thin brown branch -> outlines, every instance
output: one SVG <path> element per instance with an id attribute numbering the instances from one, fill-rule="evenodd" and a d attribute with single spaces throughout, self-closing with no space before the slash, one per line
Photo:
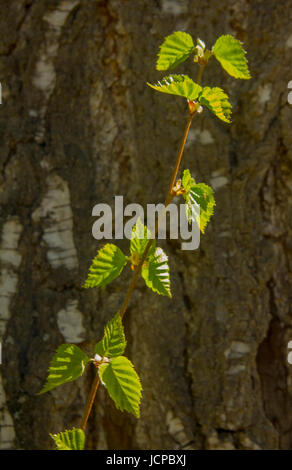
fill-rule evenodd
<path id="1" fill-rule="evenodd" d="M 180 165 L 186 141 L 187 137 L 191 124 L 194 115 L 192 113 L 189 117 L 184 133 L 178 156 L 176 162 L 175 167 L 173 171 L 170 183 L 164 205 L 163 212 L 173 199 L 172 190 L 176 180 L 177 175 Z M 121 318 L 123 319 L 125 313 L 131 296 L 133 291 L 135 287 L 143 265 L 154 239 L 150 239 L 147 244 L 145 250 L 139 263 L 135 270 L 135 273 L 130 284 L 120 311 Z M 163 215 L 161 212 L 159 215 L 158 221 L 155 228 L 154 237 L 155 238 L 157 234 L 159 226 L 159 220 Z"/>
<path id="2" fill-rule="evenodd" d="M 86 406 L 83 417 L 82 421 L 81 428 L 84 431 L 86 427 L 87 423 L 93 404 L 100 382 L 100 377 L 99 379 L 98 371 L 96 371 L 96 375 L 94 381 L 93 381 L 91 389 Z"/>
<path id="3" fill-rule="evenodd" d="M 197 79 L 197 84 L 200 84 L 203 72 L 205 68 L 206 64 L 202 64 L 204 65 L 199 65 L 199 69 Z"/>

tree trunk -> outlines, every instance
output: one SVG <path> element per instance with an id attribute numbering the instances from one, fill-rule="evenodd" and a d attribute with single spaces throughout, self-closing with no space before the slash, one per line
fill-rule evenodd
<path id="1" fill-rule="evenodd" d="M 181 251 L 179 241 L 159 242 L 169 255 L 173 300 L 157 296 L 139 282 L 126 314 L 127 354 L 140 374 L 144 390 L 140 420 L 118 411 L 100 387 L 89 422 L 87 447 L 93 449 L 289 449 L 292 444 L 292 367 L 287 363 L 288 341 L 292 340 L 291 275 L 292 106 L 287 103 L 288 83 L 291 78 L 292 45 L 291 4 L 272 0 L 205 2 L 174 0 L 89 0 L 85 3 L 78 0 L 1 0 L 1 66 L 2 102 L 0 109 L 0 191 L 1 209 L 0 224 L 1 300 L 0 331 L 2 350 L 0 393 L 0 448 L 35 449 L 53 448 L 49 434 L 79 425 L 93 374 L 90 368 L 84 377 L 42 396 L 37 395 L 44 383 L 50 359 L 60 343 L 78 343 L 100 339 L 105 322 L 119 309 L 132 274 L 128 268 L 119 279 L 104 289 L 81 289 L 91 260 L 102 243 L 92 238 L 92 207 L 99 202 L 112 204 L 114 195 L 124 195 L 124 204 L 134 202 L 142 204 L 163 202 L 187 118 L 186 103 L 181 99 L 156 93 L 146 86 L 146 81 L 155 81 L 163 75 L 155 70 L 156 54 L 165 35 L 177 30 L 188 31 L 194 38 L 201 37 L 210 48 L 219 35 L 230 33 L 245 43 L 252 77 L 248 82 L 230 78 L 213 58 L 204 73 L 202 85 L 224 86 L 233 105 L 233 125 L 222 124 L 205 109 L 202 116 L 194 118 L 181 167 L 190 169 L 196 180 L 208 183 L 215 189 L 216 209 L 197 251 Z M 196 67 L 190 60 L 176 70 L 196 78 Z M 127 239 L 119 245 L 127 249 Z"/>

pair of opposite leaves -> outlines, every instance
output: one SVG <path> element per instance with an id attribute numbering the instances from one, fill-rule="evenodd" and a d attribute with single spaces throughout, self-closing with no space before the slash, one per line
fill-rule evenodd
<path id="1" fill-rule="evenodd" d="M 224 35 L 218 38 L 211 51 L 205 49 L 205 44 L 198 38 L 196 47 L 191 36 L 187 33 L 178 31 L 172 34 L 166 38 L 161 46 L 156 66 L 157 70 L 167 70 L 175 67 L 187 59 L 193 52 L 195 55 L 194 60 L 197 61 L 199 56 L 206 63 L 213 56 L 217 59 L 228 74 L 235 78 L 246 79 L 251 78 L 248 68 L 244 50 L 240 41 L 229 35 Z M 186 75 L 170 75 L 160 80 L 157 84 L 146 83 L 155 90 L 165 93 L 184 97 L 189 101 L 196 102 L 200 105 L 205 106 L 221 120 L 229 123 L 231 115 L 231 105 L 228 100 L 228 96 L 220 87 L 202 87 Z"/>

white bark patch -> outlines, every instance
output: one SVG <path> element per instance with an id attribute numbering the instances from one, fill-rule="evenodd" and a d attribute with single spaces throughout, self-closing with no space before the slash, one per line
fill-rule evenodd
<path id="1" fill-rule="evenodd" d="M 183 446 L 184 445 L 189 441 L 188 437 L 186 435 L 182 421 L 176 416 L 174 416 L 172 411 L 168 411 L 166 417 L 166 423 L 168 430 L 169 434 L 180 444 Z"/>
<path id="2" fill-rule="evenodd" d="M 185 1 L 179 0 L 163 0 L 162 5 L 162 10 L 164 13 L 176 15 L 180 15 L 187 12 L 188 6 Z"/>
<path id="3" fill-rule="evenodd" d="M 237 375 L 244 371 L 245 369 L 245 365 L 241 364 L 240 364 L 233 366 L 228 369 L 227 374 L 230 375 Z"/>
<path id="4" fill-rule="evenodd" d="M 239 341 L 233 341 L 230 347 L 226 350 L 225 350 L 224 354 L 227 359 L 232 359 L 239 358 L 249 353 L 250 351 L 250 346 L 246 343 Z"/>
<path id="5" fill-rule="evenodd" d="M 67 303 L 66 307 L 58 312 L 57 316 L 57 320 L 58 326 L 60 331 L 64 337 L 65 341 L 69 343 L 79 343 L 85 339 L 85 330 L 82 323 L 82 313 L 78 309 L 78 300 L 72 300 Z"/>
<path id="6" fill-rule="evenodd" d="M 92 120 L 95 120 L 100 112 L 100 107 L 103 97 L 103 90 L 102 83 L 99 79 L 91 88 L 90 101 L 90 109 Z"/>
<path id="7" fill-rule="evenodd" d="M 228 182 L 228 178 L 222 175 L 217 171 L 212 173 L 212 177 L 210 179 L 211 185 L 214 191 L 215 191 L 226 185 Z"/>
<path id="8" fill-rule="evenodd" d="M 200 134 L 200 142 L 204 145 L 206 145 L 214 143 L 214 140 L 209 130 L 203 130 Z"/>
<path id="9" fill-rule="evenodd" d="M 38 116 L 38 112 L 36 110 L 32 109 L 28 111 L 30 112 L 28 113 L 30 117 L 34 117 L 34 118 Z"/>
<path id="10" fill-rule="evenodd" d="M 12 217 L 3 224 L 0 248 L 0 264 L 2 267 L 0 274 L 0 299 L 1 303 L 0 318 L 0 342 L 2 343 L 6 328 L 6 324 L 10 317 L 10 303 L 12 296 L 16 293 L 18 280 L 16 270 L 19 266 L 21 262 L 21 256 L 18 252 L 18 245 L 20 236 L 22 231 L 22 227 L 17 217 Z M 0 449 L 12 449 L 14 446 L 15 434 L 13 422 L 12 418 L 6 405 L 6 397 L 2 382 L 2 377 L 0 374 Z M 6 353 L 2 346 L 2 356 Z"/>
<path id="11" fill-rule="evenodd" d="M 35 75 L 33 79 L 33 84 L 45 93 L 47 97 L 49 97 L 54 88 L 55 82 L 55 69 L 53 63 L 50 61 L 48 56 L 44 55 L 40 57 L 40 58 L 36 65 L 36 70 Z"/>
<path id="12" fill-rule="evenodd" d="M 6 405 L 6 395 L 3 387 L 1 374 L 0 377 L 0 450 L 13 449 L 14 447 L 15 433 L 13 421 L 11 416 Z"/>
<path id="13" fill-rule="evenodd" d="M 44 17 L 44 20 L 49 23 L 50 27 L 55 30 L 59 35 L 60 31 L 63 26 L 64 25 L 68 15 L 72 10 L 79 2 L 77 0 L 73 1 L 67 0 L 63 0 L 60 4 L 57 9 L 47 13 Z"/>
<path id="14" fill-rule="evenodd" d="M 288 48 L 292 48 L 292 35 L 290 35 L 286 41 L 286 47 Z"/>
<path id="15" fill-rule="evenodd" d="M 1 307 L 0 330 L 0 334 L 5 331 L 5 324 L 8 320 L 10 316 L 9 306 L 11 298 L 16 292 L 17 285 L 18 279 L 17 275 L 12 271 L 8 269 L 2 269 L 0 276 L 0 289 Z"/>
<path id="16" fill-rule="evenodd" d="M 3 224 L 0 248 L 0 264 L 2 267 L 0 274 L 0 298 L 1 302 L 0 319 L 0 342 L 4 335 L 7 321 L 10 317 L 9 307 L 11 298 L 16 292 L 18 279 L 15 271 L 19 266 L 21 261 L 21 257 L 17 250 L 19 239 L 22 229 L 21 225 L 18 218 L 12 217 Z"/>
<path id="17" fill-rule="evenodd" d="M 33 220 L 38 222 L 44 218 L 43 225 L 44 229 L 43 238 L 48 247 L 47 256 L 49 262 L 54 269 L 63 266 L 69 269 L 73 269 L 78 267 L 78 263 L 77 254 L 73 238 L 73 216 L 70 201 L 70 195 L 67 183 L 57 175 L 52 174 L 47 179 L 48 190 L 39 208 L 32 215 Z"/>
<path id="18" fill-rule="evenodd" d="M 230 231 L 224 231 L 220 233 L 219 234 L 218 236 L 222 238 L 226 237 L 227 238 L 231 238 L 232 235 Z"/>
<path id="19" fill-rule="evenodd" d="M 3 226 L 1 242 L 0 249 L 0 260 L 1 264 L 7 265 L 11 265 L 16 268 L 20 266 L 21 257 L 17 250 L 18 246 L 19 239 L 22 229 L 22 227 L 19 222 L 18 218 L 11 218 Z"/>
<path id="20" fill-rule="evenodd" d="M 215 192 L 216 190 L 217 189 L 222 188 L 224 186 L 228 183 L 228 178 L 225 177 L 227 176 L 217 176 L 216 178 L 212 178 L 211 181 L 211 185 L 214 190 Z"/>
<path id="21" fill-rule="evenodd" d="M 102 118 L 103 132 L 99 137 L 99 141 L 101 146 L 106 146 L 111 145 L 113 141 L 114 141 L 118 134 L 118 128 L 111 111 L 108 109 L 104 111 Z M 114 161 L 111 163 L 114 164 Z"/>
<path id="22" fill-rule="evenodd" d="M 197 142 L 198 142 L 203 145 L 207 145 L 212 144 L 214 143 L 214 139 L 212 135 L 209 130 L 205 129 L 206 130 L 195 129 L 191 129 L 189 132 L 187 141 L 186 142 L 186 147 L 189 147 L 192 143 Z"/>
<path id="23" fill-rule="evenodd" d="M 252 441 L 251 440 L 249 437 L 242 433 L 240 433 L 239 437 L 241 445 L 247 450 L 261 450 L 262 448 L 256 443 Z"/>
<path id="24" fill-rule="evenodd" d="M 42 19 L 47 23 L 48 28 L 45 34 L 45 40 L 40 49 L 40 55 L 35 67 L 35 73 L 32 81 L 34 86 L 43 92 L 44 96 L 44 100 L 43 104 L 39 110 L 40 126 L 35 137 L 37 142 L 41 142 L 44 135 L 44 117 L 46 112 L 47 104 L 55 86 L 56 78 L 56 74 L 54 65 L 54 61 L 57 55 L 59 47 L 59 40 L 63 25 L 64 25 L 69 14 L 72 10 L 79 2 L 78 0 L 69 1 L 65 0 L 60 3 L 57 9 L 47 13 Z"/>
<path id="25" fill-rule="evenodd" d="M 272 92 L 272 85 L 268 83 L 260 87 L 258 91 L 258 99 L 260 104 L 264 105 L 268 102 L 270 101 Z"/>

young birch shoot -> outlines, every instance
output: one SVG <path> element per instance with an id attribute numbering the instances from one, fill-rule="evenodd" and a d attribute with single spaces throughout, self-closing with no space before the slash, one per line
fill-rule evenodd
<path id="1" fill-rule="evenodd" d="M 134 273 L 122 306 L 105 325 L 103 337 L 95 345 L 92 357 L 88 357 L 80 348 L 73 344 L 62 344 L 57 350 L 50 363 L 46 383 L 40 393 L 44 393 L 80 377 L 89 363 L 94 365 L 96 374 L 88 399 L 80 427 L 50 435 L 54 441 L 58 450 L 82 450 L 85 446 L 85 429 L 99 385 L 103 385 L 118 409 L 130 413 L 139 418 L 142 393 L 141 381 L 132 363 L 124 354 L 126 343 L 123 325 L 123 319 L 138 278 L 142 276 L 146 286 L 156 294 L 172 297 L 167 253 L 156 245 L 157 225 L 153 237 L 146 226 L 138 219 L 133 229 L 128 254 L 124 254 L 116 245 L 109 243 L 100 248 L 91 265 L 83 288 L 101 288 L 112 282 L 121 275 L 128 262 Z M 178 31 L 166 37 L 160 48 L 156 65 L 157 71 L 167 71 L 191 58 L 198 67 L 197 81 L 184 74 L 168 74 L 156 83 L 147 85 L 160 93 L 174 95 L 185 99 L 189 115 L 178 156 L 175 163 L 165 201 L 165 208 L 175 196 L 180 196 L 183 200 L 188 221 L 197 223 L 203 234 L 214 212 L 215 202 L 213 189 L 203 182 L 197 182 L 187 168 L 178 179 L 186 139 L 194 116 L 199 115 L 205 107 L 224 123 L 231 123 L 231 106 L 228 95 L 219 87 L 201 85 L 202 74 L 212 56 L 220 63 L 225 72 L 236 79 L 251 79 L 247 63 L 246 54 L 240 41 L 230 35 L 224 35 L 218 38 L 211 49 L 207 49 L 205 43 L 200 39 L 194 41 L 190 34 Z"/>

